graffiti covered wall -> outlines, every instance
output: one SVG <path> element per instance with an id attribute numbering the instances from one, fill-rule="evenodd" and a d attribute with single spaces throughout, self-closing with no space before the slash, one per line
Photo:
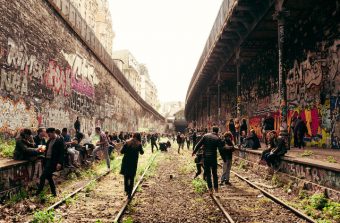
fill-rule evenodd
<path id="1" fill-rule="evenodd" d="M 95 126 L 101 126 L 108 131 L 133 131 L 141 128 L 140 124 L 147 123 L 158 124 L 154 116 L 142 108 L 84 44 L 57 14 L 47 2 L 42 0 L 17 1 L 10 1 L 0 0 L 0 19 L 2 23 L 0 29 L 0 132 L 14 133 L 19 129 L 25 127 L 37 128 L 41 126 L 61 128 L 65 127 L 72 128 L 76 117 L 80 117 L 82 132 L 92 131 Z M 138 116 L 144 116 L 149 118 L 140 123 Z"/>
<path id="2" fill-rule="evenodd" d="M 335 8 L 329 7 L 321 9 L 317 7 L 311 11 L 309 17 L 305 20 L 291 22 L 287 24 L 287 32 L 285 48 L 287 52 L 287 57 L 285 61 L 288 73 L 286 82 L 287 86 L 287 100 L 289 108 L 288 115 L 288 126 L 293 117 L 301 116 L 304 121 L 306 121 L 308 132 L 304 140 L 308 146 L 329 147 L 340 148 L 340 131 L 338 127 L 340 122 L 339 111 L 340 73 L 340 37 L 332 16 L 326 16 L 332 14 Z M 260 55 L 259 53 L 256 59 L 241 67 L 242 77 L 242 101 L 247 102 L 243 109 L 243 116 L 249 117 L 249 124 L 261 137 L 261 123 L 267 112 L 271 113 L 275 120 L 276 131 L 278 130 L 279 116 L 279 103 L 277 66 L 278 62 L 277 57 L 277 48 L 265 50 Z M 319 30 L 324 35 L 316 35 L 315 30 Z M 322 22 L 316 20 L 322 18 L 329 18 Z M 328 24 L 326 27 L 322 24 Z"/>

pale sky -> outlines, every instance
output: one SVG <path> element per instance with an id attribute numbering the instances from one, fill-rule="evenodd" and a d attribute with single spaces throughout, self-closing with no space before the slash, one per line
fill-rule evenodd
<path id="1" fill-rule="evenodd" d="M 150 77 L 156 85 L 158 89 L 158 95 L 161 102 L 170 101 L 185 101 L 187 89 L 194 71 L 218 12 L 222 0 L 109 0 L 113 23 L 113 29 L 116 35 L 113 44 L 114 50 L 128 49 L 135 57 L 139 63 L 145 63 L 149 70 Z"/>

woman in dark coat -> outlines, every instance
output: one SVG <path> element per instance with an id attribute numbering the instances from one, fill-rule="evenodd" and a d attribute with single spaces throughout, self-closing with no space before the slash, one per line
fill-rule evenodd
<path id="1" fill-rule="evenodd" d="M 139 155 L 140 154 L 144 154 L 143 147 L 142 149 L 141 137 L 140 133 L 135 133 L 132 139 L 128 140 L 123 147 L 121 151 L 121 153 L 125 155 L 124 156 L 122 160 L 121 172 L 120 173 L 125 176 L 124 177 L 124 184 L 125 192 L 130 200 L 131 196 L 134 184 L 134 179 L 136 174 Z"/>
<path id="2" fill-rule="evenodd" d="M 248 133 L 248 129 L 246 119 L 242 119 L 242 123 L 240 127 L 240 133 L 245 132 L 245 135 L 249 134 Z"/>
<path id="3" fill-rule="evenodd" d="M 236 135 L 236 130 L 235 126 L 234 121 L 232 118 L 229 123 L 229 131 L 232 133 L 233 137 L 234 143 L 236 143 L 235 140 L 237 136 Z"/>

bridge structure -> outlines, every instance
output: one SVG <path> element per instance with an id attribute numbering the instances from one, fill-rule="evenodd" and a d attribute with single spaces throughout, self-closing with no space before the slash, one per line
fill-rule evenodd
<path id="1" fill-rule="evenodd" d="M 340 84 L 339 47 L 339 1 L 303 0 L 263 0 L 259 1 L 241 0 L 224 0 L 221 6 L 192 78 L 187 92 L 185 110 L 186 119 L 194 126 L 198 128 L 217 124 L 225 131 L 230 118 L 245 118 L 250 126 L 261 137 L 261 123 L 266 114 L 270 113 L 275 119 L 275 129 L 283 135 L 287 135 L 293 117 L 301 116 L 307 123 L 308 133 L 305 140 L 309 146 L 328 147 L 339 148 L 339 88 Z"/>

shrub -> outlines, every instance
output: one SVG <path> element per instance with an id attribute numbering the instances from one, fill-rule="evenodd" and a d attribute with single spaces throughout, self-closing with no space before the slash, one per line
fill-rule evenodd
<path id="1" fill-rule="evenodd" d="M 49 210 L 51 211 L 39 211 L 34 213 L 34 218 L 32 222 L 35 223 L 47 223 L 54 222 L 55 220 L 55 215 L 54 210 Z"/>
<path id="2" fill-rule="evenodd" d="M 203 179 L 197 178 L 193 180 L 192 183 L 194 190 L 197 193 L 202 194 L 207 191 L 207 187 L 206 183 Z"/>
<path id="3" fill-rule="evenodd" d="M 8 140 L 0 139 L 0 157 L 7 158 L 12 158 L 13 156 L 14 151 L 15 147 L 15 140 L 13 139 Z"/>
<path id="4" fill-rule="evenodd" d="M 312 207 L 316 209 L 321 210 L 327 205 L 327 198 L 322 194 L 316 194 L 312 195 L 309 199 L 309 202 Z"/>

